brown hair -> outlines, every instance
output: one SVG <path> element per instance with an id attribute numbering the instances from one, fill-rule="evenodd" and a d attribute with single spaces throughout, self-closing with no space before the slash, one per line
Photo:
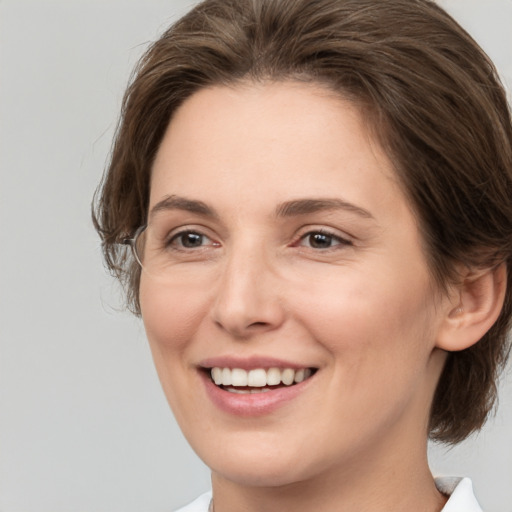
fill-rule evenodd
<path id="1" fill-rule="evenodd" d="M 360 105 L 395 166 L 400 181 L 417 214 L 432 275 L 441 287 L 455 278 L 455 263 L 488 268 L 504 262 L 512 269 L 512 125 L 506 97 L 492 63 L 470 36 L 434 2 L 427 0 L 205 0 L 164 33 L 143 56 L 126 93 L 109 166 L 95 200 L 93 218 L 102 239 L 105 259 L 110 270 L 126 285 L 128 305 L 139 315 L 138 290 L 140 270 L 120 241 L 146 222 L 152 162 L 174 111 L 198 89 L 217 84 L 231 85 L 244 80 L 300 80 L 323 84 Z M 435 439 L 455 444 L 482 426 L 496 399 L 496 382 L 510 350 L 507 337 L 512 315 L 512 272 L 508 272 L 506 298 L 500 317 L 487 334 L 471 348 L 450 354 L 438 385 L 431 411 L 430 436 Z"/>

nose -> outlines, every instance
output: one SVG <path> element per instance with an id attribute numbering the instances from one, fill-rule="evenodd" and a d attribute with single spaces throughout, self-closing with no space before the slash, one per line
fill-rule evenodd
<path id="1" fill-rule="evenodd" d="M 226 261 L 217 282 L 216 294 L 212 310 L 213 319 L 217 326 L 237 339 L 246 339 L 252 336 L 277 329 L 284 321 L 286 316 L 283 299 L 280 293 L 283 287 L 275 270 L 262 252 L 255 253 L 249 250 L 232 254 Z"/>

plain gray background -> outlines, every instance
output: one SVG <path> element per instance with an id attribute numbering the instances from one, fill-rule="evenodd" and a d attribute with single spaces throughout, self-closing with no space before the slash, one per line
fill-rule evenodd
<path id="1" fill-rule="evenodd" d="M 113 512 L 170 511 L 209 487 L 208 471 L 193 454 L 177 428 L 160 389 L 140 322 L 119 310 L 119 291 L 102 267 L 98 240 L 90 223 L 90 200 L 105 165 L 123 91 L 131 69 L 146 45 L 193 3 L 185 0 L 0 0 L 0 229 L 0 512 Z M 472 476 L 480 500 L 487 511 L 512 512 L 512 377 L 503 386 L 499 412 L 479 436 L 454 449 L 430 448 L 434 473 Z M 512 0 L 446 0 L 442 2 L 474 36 L 495 61 L 510 91 L 512 84 Z"/>

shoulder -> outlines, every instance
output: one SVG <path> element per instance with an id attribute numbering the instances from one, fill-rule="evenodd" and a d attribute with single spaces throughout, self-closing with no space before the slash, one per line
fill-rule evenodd
<path id="1" fill-rule="evenodd" d="M 176 512 L 208 512 L 208 510 L 212 495 L 211 492 L 206 492 L 208 493 L 203 494 L 191 503 L 175 511 Z"/>
<path id="2" fill-rule="evenodd" d="M 434 480 L 439 491 L 448 496 L 449 498 L 445 506 L 441 512 L 483 512 L 474 495 L 472 483 L 469 478 L 453 477 L 441 477 Z"/>

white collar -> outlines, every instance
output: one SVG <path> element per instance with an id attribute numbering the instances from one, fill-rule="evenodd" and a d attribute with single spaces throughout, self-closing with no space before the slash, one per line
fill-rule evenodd
<path id="1" fill-rule="evenodd" d="M 474 495 L 472 483 L 469 478 L 453 477 L 440 477 L 435 479 L 435 483 L 438 490 L 444 494 L 450 496 L 445 506 L 441 512 L 483 512 Z M 211 491 L 201 496 L 191 504 L 175 512 L 207 512 L 211 497 Z"/>
<path id="2" fill-rule="evenodd" d="M 435 479 L 437 489 L 444 494 L 449 495 L 450 497 L 441 512 L 483 512 L 474 495 L 472 483 L 469 478 L 453 477 L 441 477 Z"/>

